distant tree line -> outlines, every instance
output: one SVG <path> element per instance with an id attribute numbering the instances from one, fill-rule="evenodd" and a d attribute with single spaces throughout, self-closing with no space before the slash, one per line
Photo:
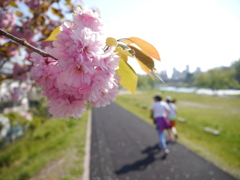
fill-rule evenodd
<path id="1" fill-rule="evenodd" d="M 159 79 L 154 78 L 156 79 L 154 81 L 150 76 L 146 75 L 138 75 L 138 79 L 137 88 L 142 89 L 148 88 L 151 89 L 155 88 L 158 83 L 159 83 Z"/>
<path id="2" fill-rule="evenodd" d="M 208 88 L 213 90 L 214 91 L 220 89 L 240 89 L 240 59 L 234 62 L 233 62 L 231 66 L 227 67 L 219 67 L 211 69 L 205 72 L 200 73 L 195 75 L 191 73 L 188 73 L 184 79 L 179 80 L 179 82 L 175 82 L 178 86 L 182 86 L 181 85 L 190 87 L 194 86 L 200 88 Z M 138 81 L 137 88 L 143 89 L 144 88 L 148 88 L 152 89 L 157 87 L 156 86 L 160 83 L 161 84 L 159 80 L 154 80 L 150 77 L 146 75 L 138 75 Z M 169 84 L 168 83 L 168 82 L 162 84 L 165 85 Z"/>
<path id="3" fill-rule="evenodd" d="M 198 74 L 194 77 L 194 85 L 200 88 L 209 88 L 213 90 L 224 89 L 239 89 L 240 87 L 240 58 L 239 60 L 234 62 L 230 67 L 220 67 L 208 70 L 209 71 Z"/>

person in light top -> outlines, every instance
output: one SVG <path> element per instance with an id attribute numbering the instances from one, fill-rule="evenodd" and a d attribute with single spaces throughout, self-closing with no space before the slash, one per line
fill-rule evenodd
<path id="1" fill-rule="evenodd" d="M 176 128 L 176 124 L 177 112 L 177 108 L 174 103 L 176 102 L 176 100 L 172 100 L 172 99 L 169 95 L 167 98 L 166 96 L 166 101 L 169 106 L 170 110 L 170 112 L 168 118 L 170 122 L 170 127 L 168 131 L 169 133 L 169 139 L 167 139 L 171 141 L 173 140 L 175 140 L 171 137 L 173 133 L 175 139 L 179 138 L 178 137 L 178 134 Z"/>
<path id="2" fill-rule="evenodd" d="M 166 118 L 169 116 L 170 110 L 169 105 L 168 107 L 167 103 L 162 101 L 162 97 L 160 96 L 155 96 L 154 99 L 155 102 L 153 103 L 151 107 L 150 114 L 153 119 L 154 123 L 156 126 L 158 132 L 160 143 L 161 150 L 162 149 L 163 149 L 163 153 L 162 157 L 164 160 L 169 152 L 169 151 L 167 147 L 164 131 L 165 130 L 169 128 L 169 120 Z"/>

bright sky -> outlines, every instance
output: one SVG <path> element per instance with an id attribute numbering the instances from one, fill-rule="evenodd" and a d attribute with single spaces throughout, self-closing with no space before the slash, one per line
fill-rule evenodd
<path id="1" fill-rule="evenodd" d="M 156 62 L 156 68 L 159 72 L 166 69 L 170 77 L 174 66 L 177 70 L 182 71 L 186 69 L 186 65 L 189 65 L 191 73 L 198 67 L 203 71 L 216 67 L 225 66 L 229 66 L 234 61 L 240 58 L 240 0 L 146 0 L 85 0 L 84 3 L 91 7 L 96 7 L 100 9 L 102 19 L 106 25 L 106 37 L 123 38 L 135 36 L 144 39 L 156 47 L 161 57 L 161 62 Z M 135 67 L 136 73 L 145 73 Z"/>

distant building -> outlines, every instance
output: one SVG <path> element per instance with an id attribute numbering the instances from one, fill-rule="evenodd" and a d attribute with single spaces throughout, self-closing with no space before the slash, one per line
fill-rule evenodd
<path id="1" fill-rule="evenodd" d="M 195 75 L 201 73 L 201 68 L 199 67 L 197 67 L 195 71 L 192 73 Z"/>
<path id="2" fill-rule="evenodd" d="M 181 73 L 183 77 L 184 76 L 186 75 L 191 72 L 189 70 L 189 65 L 186 65 L 186 69 Z"/>
<path id="3" fill-rule="evenodd" d="M 173 68 L 173 72 L 172 77 L 171 79 L 176 80 L 182 79 L 182 73 L 179 71 L 175 69 L 177 68 Z"/>
<path id="4" fill-rule="evenodd" d="M 161 70 L 160 74 L 159 74 L 163 81 L 165 81 L 169 79 L 167 74 L 166 70 L 162 71 Z"/>
<path id="5" fill-rule="evenodd" d="M 167 79 L 178 80 L 184 79 L 189 75 L 187 74 L 192 74 L 191 73 L 189 69 L 189 65 L 186 65 L 186 69 L 182 72 L 179 71 L 175 68 L 173 68 L 173 72 L 171 78 L 169 78 Z M 192 73 L 194 75 L 201 73 L 201 71 L 200 67 L 195 68 L 197 69 Z M 166 72 L 164 71 L 163 70 L 160 74 L 160 75 L 164 81 L 163 77 L 165 77 Z"/>

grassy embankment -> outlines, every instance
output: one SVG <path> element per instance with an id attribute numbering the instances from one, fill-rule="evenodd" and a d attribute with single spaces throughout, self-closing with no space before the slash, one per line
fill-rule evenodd
<path id="1" fill-rule="evenodd" d="M 67 121 L 64 119 L 57 119 L 52 118 L 40 126 L 31 134 L 29 133 L 24 136 L 5 148 L 0 150 L 0 179 L 9 180 L 18 180 L 33 179 L 58 179 L 65 180 L 80 179 L 83 172 L 83 162 L 87 125 L 87 112 L 85 112 L 83 117 L 78 120 L 74 119 Z"/>
<path id="2" fill-rule="evenodd" d="M 149 108 L 153 102 L 153 96 L 158 94 L 165 98 L 167 95 L 177 99 L 176 105 L 179 112 L 178 116 L 186 119 L 186 123 L 177 122 L 177 129 L 179 133 L 179 142 L 185 145 L 194 151 L 236 177 L 240 180 L 240 106 L 240 98 L 223 98 L 211 96 L 191 94 L 189 93 L 178 93 L 155 90 L 146 90 L 137 92 L 137 98 L 127 92 L 119 93 L 116 102 L 126 109 L 130 111 L 152 125 L 152 121 L 149 116 Z M 217 136 L 203 131 L 206 126 L 220 131 L 220 135 Z"/>

